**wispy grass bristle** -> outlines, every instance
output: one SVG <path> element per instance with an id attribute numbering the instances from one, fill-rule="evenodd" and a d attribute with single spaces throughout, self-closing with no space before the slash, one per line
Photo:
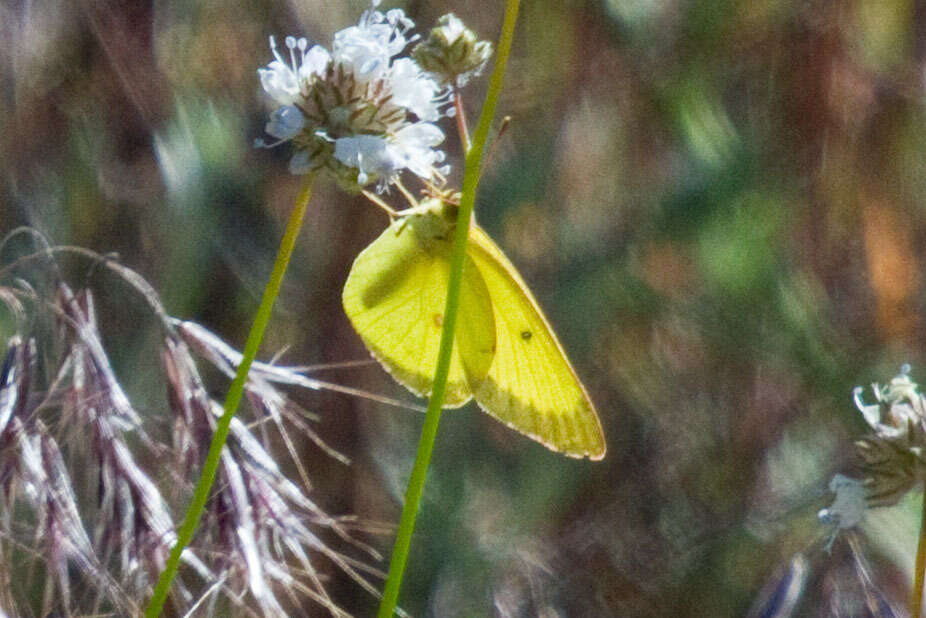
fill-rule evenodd
<path id="1" fill-rule="evenodd" d="M 249 386 L 261 379 L 263 382 L 299 386 L 315 390 L 327 390 L 338 392 L 392 406 L 419 411 L 425 411 L 422 406 L 313 378 L 304 375 L 307 368 L 302 366 L 292 367 L 283 367 L 255 361 L 249 374 Z M 180 335 L 188 344 L 216 367 L 230 377 L 234 375 L 234 371 L 241 359 L 241 354 L 204 327 L 194 322 L 173 319 L 172 323 Z"/>

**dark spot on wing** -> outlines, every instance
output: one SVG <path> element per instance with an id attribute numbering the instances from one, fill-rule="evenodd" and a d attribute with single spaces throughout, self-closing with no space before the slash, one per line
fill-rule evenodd
<path id="1" fill-rule="evenodd" d="M 443 318 L 441 314 L 437 313 L 433 314 L 432 318 L 434 325 L 437 329 L 441 329 L 443 322 Z"/>
<path id="2" fill-rule="evenodd" d="M 532 332 L 528 330 L 525 330 L 521 332 L 521 338 L 526 341 L 531 339 L 532 335 Z"/>

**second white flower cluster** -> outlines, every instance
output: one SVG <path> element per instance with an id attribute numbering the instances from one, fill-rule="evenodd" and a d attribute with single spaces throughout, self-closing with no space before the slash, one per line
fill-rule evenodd
<path id="1" fill-rule="evenodd" d="M 868 508 L 895 504 L 909 491 L 926 479 L 926 399 L 910 376 L 910 367 L 906 364 L 888 384 L 871 386 L 876 400 L 870 404 L 863 401 L 863 387 L 857 387 L 853 393 L 855 403 L 871 430 L 855 443 L 856 467 L 861 478 L 857 479 L 838 474 L 831 480 L 830 489 L 836 496 L 834 503 L 819 513 L 821 521 L 842 529 L 851 528 L 860 522 Z"/>

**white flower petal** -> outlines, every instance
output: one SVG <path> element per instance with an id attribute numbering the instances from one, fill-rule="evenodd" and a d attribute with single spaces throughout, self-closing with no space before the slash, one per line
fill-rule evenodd
<path id="1" fill-rule="evenodd" d="M 836 494 L 836 498 L 830 507 L 819 512 L 818 517 L 822 522 L 832 524 L 841 529 L 846 529 L 854 527 L 863 519 L 867 507 L 866 502 L 864 484 L 860 481 L 836 473 L 829 485 L 829 489 Z"/>
<path id="2" fill-rule="evenodd" d="M 289 67 L 278 61 L 270 62 L 267 68 L 263 68 L 258 70 L 263 88 L 275 101 L 284 105 L 293 103 L 299 94 L 298 80 L 297 77 Z"/>
<path id="3" fill-rule="evenodd" d="M 390 72 L 393 89 L 393 101 L 398 105 L 406 107 L 422 120 L 429 121 L 437 120 L 440 116 L 439 102 L 436 97 L 439 88 L 436 82 L 421 71 L 420 67 L 412 59 L 403 58 L 395 61 Z"/>
<path id="4" fill-rule="evenodd" d="M 301 132 L 305 125 L 305 118 L 301 111 L 296 107 L 291 105 L 287 105 L 277 109 L 271 115 L 270 121 L 266 125 L 265 130 L 268 134 L 279 139 L 284 140 L 292 139 Z"/>
<path id="5" fill-rule="evenodd" d="M 419 122 L 410 125 L 399 130 L 396 134 L 397 140 L 410 144 L 416 141 L 420 146 L 429 148 L 440 144 L 444 138 L 443 132 L 436 125 L 425 122 Z"/>
<path id="6" fill-rule="evenodd" d="M 383 24 L 350 27 L 336 33 L 332 51 L 332 58 L 337 62 L 352 70 L 356 76 L 362 79 L 372 79 L 380 76 L 388 69 L 391 55 L 389 48 L 389 38 L 393 30 L 390 26 Z"/>
<path id="7" fill-rule="evenodd" d="M 869 405 L 864 403 L 862 396 L 864 391 L 863 387 L 859 386 L 854 389 L 853 394 L 854 401 L 857 408 L 862 414 L 869 426 L 875 429 L 880 425 L 881 416 L 879 404 L 873 404 Z"/>
<path id="8" fill-rule="evenodd" d="M 348 166 L 357 168 L 360 173 L 358 180 L 362 185 L 371 176 L 392 176 L 397 170 L 396 164 L 386 140 L 380 137 L 364 135 L 341 138 L 335 141 L 334 155 L 337 160 Z"/>
<path id="9" fill-rule="evenodd" d="M 443 160 L 443 152 L 432 149 L 443 140 L 443 134 L 435 125 L 428 123 L 416 123 L 398 131 L 391 145 L 390 152 L 396 163 L 396 168 L 406 168 L 422 178 L 429 179 L 433 176 L 436 164 Z"/>
<path id="10" fill-rule="evenodd" d="M 328 65 L 332 57 L 327 50 L 321 46 L 315 45 L 306 52 L 303 57 L 300 69 L 300 76 L 304 79 L 310 79 L 314 77 L 324 77 Z"/>

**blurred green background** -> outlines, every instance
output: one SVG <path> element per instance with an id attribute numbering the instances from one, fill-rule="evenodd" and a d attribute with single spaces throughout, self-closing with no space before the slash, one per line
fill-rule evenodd
<path id="1" fill-rule="evenodd" d="M 832 555 L 821 550 L 816 511 L 827 504 L 826 484 L 850 459 L 852 441 L 865 427 L 851 400 L 853 386 L 888 380 L 908 361 L 914 380 L 926 379 L 923 276 L 926 190 L 926 111 L 923 104 L 926 8 L 913 0 L 586 0 L 527 0 L 524 5 L 499 113 L 513 118 L 488 165 L 477 206 L 478 220 L 518 266 L 551 319 L 602 416 L 610 452 L 598 464 L 562 458 L 501 426 L 472 406 L 444 415 L 402 596 L 403 605 L 415 616 L 744 616 L 776 569 L 803 550 L 811 562 L 807 609 L 834 587 L 853 587 L 852 556 L 838 540 Z M 0 7 L 0 233 L 30 224 L 53 241 L 113 253 L 152 282 L 173 315 L 199 321 L 241 347 L 301 179 L 287 174 L 288 148 L 253 149 L 270 111 L 255 70 L 271 60 L 267 36 L 304 35 L 324 45 L 368 6 L 363 2 L 7 0 Z M 310 364 L 366 358 L 340 307 L 340 290 L 354 257 L 387 223 L 378 209 L 325 181 L 317 189 L 264 346 L 263 359 L 285 349 L 281 363 Z M 423 416 L 335 394 L 308 392 L 294 395 L 321 417 L 320 436 L 354 461 L 346 467 L 309 444 L 304 451 L 316 501 L 332 515 L 356 514 L 367 528 L 395 522 Z M 163 412 L 163 382 L 151 344 L 157 328 L 138 299 L 85 262 L 63 262 L 77 283 L 93 286 L 103 307 L 104 337 L 124 382 L 153 418 Z M 907 593 L 919 506 L 916 500 L 869 516 L 860 544 L 881 592 L 901 605 Z M 466 0 L 402 3 L 422 31 L 451 10 L 485 39 L 497 37 L 503 3 Z M 326 371 L 318 376 L 392 396 L 404 395 L 377 366 Z M 337 602 L 360 615 L 371 615 L 376 602 L 332 567 L 328 586 Z M 483 76 L 466 90 L 467 110 L 474 121 L 487 80 Z M 458 141 L 445 121 L 454 186 L 461 177 Z M 370 537 L 388 555 L 392 537 L 386 532 Z"/>

